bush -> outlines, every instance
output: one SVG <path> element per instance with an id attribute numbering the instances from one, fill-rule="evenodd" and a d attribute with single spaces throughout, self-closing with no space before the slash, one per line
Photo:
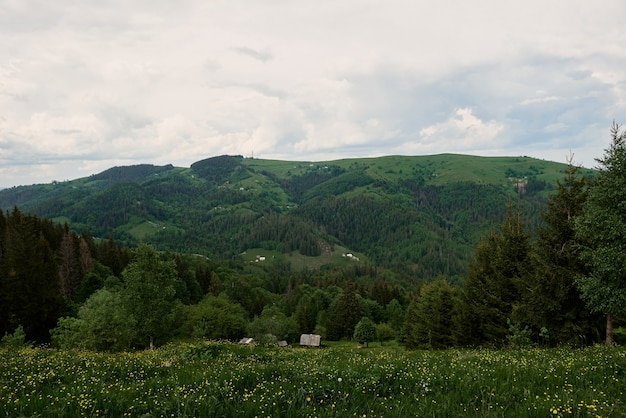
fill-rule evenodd
<path id="1" fill-rule="evenodd" d="M 12 334 L 5 334 L 1 341 L 2 346 L 13 348 L 32 347 L 32 343 L 26 341 L 26 335 L 21 325 L 19 325 Z"/>
<path id="2" fill-rule="evenodd" d="M 531 338 L 532 331 L 526 326 L 523 328 L 518 324 L 513 323 L 509 320 L 507 320 L 509 327 L 509 333 L 507 336 L 508 341 L 511 348 L 521 349 L 530 348 L 534 345 Z"/>

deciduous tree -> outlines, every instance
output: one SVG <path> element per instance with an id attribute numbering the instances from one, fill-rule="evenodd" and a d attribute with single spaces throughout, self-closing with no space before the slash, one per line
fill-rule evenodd
<path id="1" fill-rule="evenodd" d="M 134 317 L 136 324 L 134 335 L 134 343 L 141 348 L 153 343 L 158 344 L 165 342 L 172 333 L 179 314 L 180 302 L 175 299 L 177 274 L 174 262 L 162 260 L 154 248 L 146 245 L 142 245 L 136 249 L 135 258 L 122 273 L 124 287 L 123 292 L 124 305 L 129 313 Z"/>
<path id="2" fill-rule="evenodd" d="M 358 343 L 365 343 L 367 348 L 369 343 L 369 342 L 377 340 L 377 334 L 376 325 L 369 317 L 364 317 L 356 324 L 353 337 Z"/>

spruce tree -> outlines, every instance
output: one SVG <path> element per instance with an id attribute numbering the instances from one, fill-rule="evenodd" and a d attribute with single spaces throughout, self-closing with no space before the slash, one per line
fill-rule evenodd
<path id="1" fill-rule="evenodd" d="M 464 278 L 465 314 L 470 317 L 461 322 L 471 325 L 466 331 L 467 337 L 465 342 L 473 345 L 487 343 L 501 345 L 505 343 L 513 308 L 521 299 L 520 289 L 522 278 L 529 273 L 530 237 L 518 209 L 508 207 L 506 218 L 496 231 L 491 232 L 481 239 L 473 261 L 469 265 L 467 274 Z"/>
<path id="2" fill-rule="evenodd" d="M 16 208 L 7 217 L 4 222 L 4 233 L 0 243 L 2 255 L 0 259 L 0 300 L 2 319 L 0 331 L 12 333 L 20 324 L 26 333 L 27 339 L 39 342 L 47 342 L 50 338 L 49 330 L 54 327 L 65 305 L 61 292 L 58 268 L 55 255 L 44 233 L 51 237 L 55 232 L 35 216 L 24 215 Z"/>
<path id="3" fill-rule="evenodd" d="M 405 346 L 410 349 L 421 348 L 445 348 L 454 345 L 453 332 L 454 317 L 456 310 L 456 306 L 459 302 L 459 289 L 453 287 L 442 277 L 433 282 L 425 285 L 420 290 L 419 295 L 412 300 L 407 310 L 405 325 Z"/>
<path id="4" fill-rule="evenodd" d="M 575 223 L 576 237 L 581 240 L 581 254 L 589 269 L 588 273 L 579 277 L 577 283 L 583 298 L 592 310 L 606 315 L 606 344 L 613 344 L 613 317 L 626 314 L 626 132 L 620 130 L 620 126 L 613 123 L 611 130 L 612 142 L 602 158 L 597 160 L 599 164 L 599 173 L 593 182 L 584 206 L 584 213 Z"/>
<path id="5" fill-rule="evenodd" d="M 356 293 L 353 281 L 349 280 L 344 288 L 343 293 L 339 298 L 337 302 L 335 314 L 332 321 L 329 325 L 329 338 L 338 339 L 346 338 L 351 339 L 353 336 L 355 326 L 361 318 L 360 309 L 360 305 Z"/>
<path id="6" fill-rule="evenodd" d="M 543 224 L 538 230 L 537 238 L 531 260 L 533 269 L 523 280 L 522 291 L 522 300 L 515 310 L 515 318 L 533 329 L 536 337 L 543 333 L 543 343 L 557 344 L 570 343 L 578 344 L 588 342 L 593 338 L 594 319 L 582 300 L 575 282 L 577 276 L 586 274 L 586 268 L 580 257 L 574 226 L 575 219 L 582 215 L 584 203 L 587 196 L 587 179 L 579 174 L 580 169 L 572 164 L 572 158 L 570 155 L 567 173 L 563 181 L 557 181 L 557 192 L 550 197 L 542 214 Z"/>

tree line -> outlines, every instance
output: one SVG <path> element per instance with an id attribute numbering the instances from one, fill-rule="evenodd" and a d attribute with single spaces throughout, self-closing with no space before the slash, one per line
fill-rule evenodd
<path id="1" fill-rule="evenodd" d="M 626 313 L 626 261 L 626 135 L 616 124 L 611 129 L 612 143 L 601 160 L 598 174 L 593 180 L 581 175 L 579 168 L 572 164 L 541 212 L 542 224 L 536 227 L 524 217 L 520 201 L 505 208 L 502 222 L 482 237 L 462 277 L 443 275 L 435 279 L 369 264 L 293 272 L 288 264 L 279 260 L 263 265 L 234 260 L 216 261 L 202 256 L 159 251 L 145 244 L 129 250 L 112 239 L 96 240 L 88 233 L 78 235 L 68 227 L 17 210 L 0 214 L 0 335 L 10 335 L 22 330 L 29 341 L 100 350 L 124 350 L 162 344 L 175 338 L 237 339 L 248 335 L 268 344 L 284 339 L 294 343 L 300 333 L 317 333 L 330 340 L 353 339 L 360 341 L 397 339 L 409 348 L 439 348 L 462 346 L 588 345 L 602 340 L 613 343 L 613 328 L 621 324 Z M 316 218 L 316 222 L 332 229 L 355 228 L 363 240 L 369 239 L 367 213 L 387 217 L 391 230 L 400 235 L 419 233 L 419 229 L 407 229 L 405 222 L 415 224 L 414 214 L 399 212 L 385 213 L 376 201 L 362 196 L 358 202 L 334 200 L 336 217 Z M 266 243 L 302 227 L 276 214 L 249 220 L 260 222 L 255 239 Z M 312 251 L 316 251 L 311 229 L 307 231 Z M 446 248 L 433 249 L 443 261 Z M 307 216 L 305 204 L 300 215 Z"/>

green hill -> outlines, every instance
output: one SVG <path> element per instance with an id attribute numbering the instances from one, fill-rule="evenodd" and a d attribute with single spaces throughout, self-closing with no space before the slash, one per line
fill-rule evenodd
<path id="1" fill-rule="evenodd" d="M 546 197 L 553 191 L 556 180 L 563 178 L 567 165 L 525 157 L 484 157 L 444 154 L 429 156 L 394 156 L 314 162 L 249 159 L 238 156 L 219 156 L 198 161 L 187 168 L 146 165 L 113 168 L 92 176 L 70 181 L 0 190 L 0 207 L 5 211 L 17 206 L 22 211 L 68 223 L 77 231 L 90 230 L 95 237 L 112 237 L 127 245 L 148 242 L 163 250 L 200 254 L 223 259 L 271 255 L 291 264 L 293 268 L 320 268 L 327 264 L 352 262 L 373 264 L 401 271 L 424 279 L 443 274 L 454 276 L 462 274 L 480 236 L 503 218 L 507 203 L 518 204 L 531 224 L 538 224 Z"/>

